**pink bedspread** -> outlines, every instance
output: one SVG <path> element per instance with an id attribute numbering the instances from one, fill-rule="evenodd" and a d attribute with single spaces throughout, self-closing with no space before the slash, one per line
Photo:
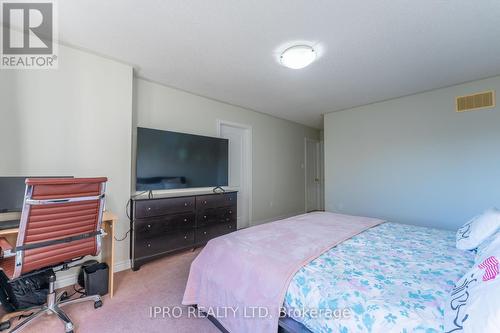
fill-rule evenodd
<path id="1" fill-rule="evenodd" d="M 367 229 L 384 222 L 378 219 L 343 215 L 323 212 L 317 212 L 302 215 L 245 229 L 211 240 L 192 263 L 183 300 L 183 305 L 192 305 L 196 304 L 210 314 L 214 314 L 218 321 L 231 333 L 276 333 L 278 328 L 279 312 L 290 281 L 300 268 L 332 247 Z"/>

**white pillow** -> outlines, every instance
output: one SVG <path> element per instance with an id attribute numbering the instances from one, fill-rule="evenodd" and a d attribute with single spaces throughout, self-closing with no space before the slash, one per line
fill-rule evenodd
<path id="1" fill-rule="evenodd" d="M 445 332 L 469 333 L 484 332 L 500 332 L 500 274 L 499 270 L 500 252 L 500 243 L 495 240 L 490 245 L 483 253 L 485 259 L 475 265 L 455 286 L 445 310 Z"/>
<path id="2" fill-rule="evenodd" d="M 456 236 L 456 248 L 463 250 L 472 250 L 476 248 L 490 236 L 494 234 L 500 227 L 500 211 L 495 208 L 491 208 L 480 215 L 473 218 L 458 230 Z"/>
<path id="3" fill-rule="evenodd" d="M 493 250 L 495 248 L 500 246 L 500 230 L 494 234 L 489 237 L 477 247 L 475 257 L 475 263 L 477 264 L 481 263 L 488 257 L 489 257 Z"/>

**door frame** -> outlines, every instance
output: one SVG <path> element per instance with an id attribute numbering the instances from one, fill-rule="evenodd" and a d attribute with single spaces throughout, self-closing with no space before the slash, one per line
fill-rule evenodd
<path id="1" fill-rule="evenodd" d="M 324 157 L 324 140 L 320 139 L 319 142 L 319 158 L 320 162 L 319 167 L 320 189 L 320 203 L 319 203 L 321 211 L 325 211 L 325 175 L 324 164 L 325 166 Z"/>
<path id="2" fill-rule="evenodd" d="M 253 218 L 253 192 L 252 183 L 253 185 L 252 177 L 253 173 L 252 166 L 252 143 L 253 131 L 252 126 L 245 124 L 219 119 L 217 119 L 217 136 L 221 138 L 221 126 L 224 125 L 237 128 L 243 129 L 245 130 L 246 152 L 244 158 L 244 162 L 247 167 L 247 171 L 245 177 L 245 183 L 248 194 L 248 227 L 252 226 Z M 230 169 L 228 177 L 230 180 Z M 228 155 L 228 160 L 230 157 Z"/>
<path id="3" fill-rule="evenodd" d="M 317 211 L 322 209 L 321 196 L 321 181 L 322 183 L 320 165 L 321 161 L 320 154 L 320 140 L 313 139 L 305 136 L 304 141 L 304 170 L 305 202 L 305 212 L 312 211 Z M 308 141 L 316 143 L 315 147 L 316 151 L 316 174 L 320 181 L 317 188 L 317 205 L 316 209 L 312 210 L 308 210 L 308 202 L 307 173 L 307 147 Z"/>

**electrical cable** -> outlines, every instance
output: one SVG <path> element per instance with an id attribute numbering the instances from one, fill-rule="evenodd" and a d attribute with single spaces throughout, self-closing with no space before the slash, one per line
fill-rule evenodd
<path id="1" fill-rule="evenodd" d="M 128 200 L 125 208 L 126 210 L 126 215 L 130 221 L 131 218 L 129 214 L 129 210 L 130 204 L 132 200 L 133 199 L 146 193 L 148 193 L 148 199 L 152 199 L 154 196 L 152 190 L 148 190 L 134 195 Z M 128 236 L 131 231 L 132 231 L 132 227 L 130 227 L 122 238 L 118 239 L 119 238 L 114 237 L 115 241 L 116 241 L 120 242 L 125 240 Z M 132 225 L 134 221 L 135 220 L 132 220 Z"/>

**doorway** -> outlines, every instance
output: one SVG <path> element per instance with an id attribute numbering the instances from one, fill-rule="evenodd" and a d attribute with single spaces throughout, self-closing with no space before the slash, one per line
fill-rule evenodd
<path id="1" fill-rule="evenodd" d="M 322 148 L 320 144 L 320 141 L 308 138 L 305 138 L 305 161 L 304 165 L 305 173 L 305 208 L 306 212 L 318 211 L 323 210 L 322 199 L 322 175 L 321 154 Z"/>
<path id="2" fill-rule="evenodd" d="M 229 178 L 228 187 L 232 190 L 238 191 L 237 198 L 237 225 L 238 229 L 249 227 L 252 219 L 252 129 L 250 126 L 221 120 L 218 120 L 217 130 L 219 137 L 229 139 Z"/>

